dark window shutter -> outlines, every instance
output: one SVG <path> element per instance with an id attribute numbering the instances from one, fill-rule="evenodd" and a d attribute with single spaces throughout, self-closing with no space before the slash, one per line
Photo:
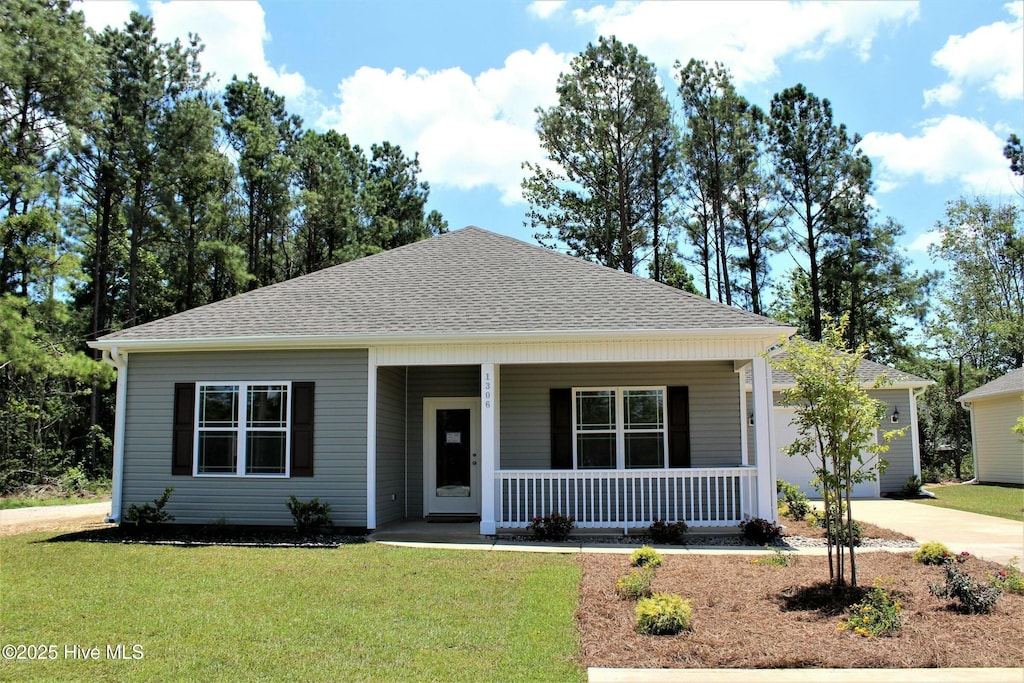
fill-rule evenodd
<path id="1" fill-rule="evenodd" d="M 668 394 L 669 466 L 673 468 L 684 468 L 691 467 L 689 424 L 688 387 L 668 387 Z"/>
<path id="2" fill-rule="evenodd" d="M 572 390 L 568 388 L 562 389 L 551 388 L 550 393 L 551 431 L 551 469 L 573 469 L 572 446 L 572 413 L 571 408 Z"/>
<path id="3" fill-rule="evenodd" d="M 291 451 L 291 461 L 290 472 L 292 477 L 313 477 L 314 439 L 314 382 L 293 382 L 291 386 L 292 390 Z"/>
<path id="4" fill-rule="evenodd" d="M 195 383 L 176 383 L 174 389 L 173 428 L 172 449 L 172 475 L 191 475 L 193 471 L 193 443 L 195 412 Z"/>

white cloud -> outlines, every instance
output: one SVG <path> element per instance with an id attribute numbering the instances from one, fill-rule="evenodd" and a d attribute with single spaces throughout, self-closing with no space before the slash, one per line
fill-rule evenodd
<path id="1" fill-rule="evenodd" d="M 939 230 L 928 230 L 917 235 L 906 248 L 910 252 L 914 252 L 927 253 L 929 248 L 934 245 L 939 243 L 943 237 L 943 231 Z"/>
<path id="2" fill-rule="evenodd" d="M 1006 160 L 1002 154 L 1004 141 L 983 122 L 956 115 L 948 115 L 943 118 L 924 121 L 917 136 L 908 137 L 900 133 L 871 132 L 864 136 L 860 146 L 872 159 L 877 173 L 879 192 L 888 191 L 906 182 L 918 179 L 930 184 L 952 181 L 961 184 L 966 190 L 982 194 L 1002 194 L 1012 191 L 1021 183 L 1010 174 Z"/>
<path id="3" fill-rule="evenodd" d="M 976 86 L 995 93 L 1000 99 L 1011 100 L 1024 98 L 1024 12 L 1024 3 L 1014 2 L 1004 6 L 1014 19 L 980 27 L 965 35 L 951 35 L 944 46 L 932 55 L 932 64 L 946 71 L 950 81 L 934 89 L 926 90 L 924 94 L 926 106 L 934 102 L 944 105 L 949 105 L 957 101 L 965 86 Z"/>
<path id="4" fill-rule="evenodd" d="M 565 4 L 565 0 L 534 0 L 527 8 L 528 13 L 541 19 L 547 19 L 561 10 Z"/>
<path id="5" fill-rule="evenodd" d="M 211 0 L 200 2 L 180 1 L 150 2 L 148 6 L 155 23 L 158 38 L 166 42 L 179 37 L 184 41 L 190 31 L 198 34 L 206 45 L 201 58 L 204 69 L 215 74 L 215 84 L 221 86 L 229 82 L 233 74 L 244 80 L 250 72 L 255 74 L 262 84 L 291 100 L 310 94 L 302 74 L 287 71 L 284 66 L 275 67 L 269 64 L 264 51 L 264 44 L 272 39 L 266 28 L 264 11 L 259 2 L 252 1 L 240 2 L 232 0 Z"/>
<path id="6" fill-rule="evenodd" d="M 338 86 L 339 105 L 324 112 L 317 127 L 335 128 L 363 146 L 386 140 L 399 144 L 409 153 L 418 150 L 424 176 L 432 185 L 468 189 L 489 184 L 498 187 L 506 204 L 520 201 L 521 162 L 543 159 L 535 131 L 534 106 L 548 106 L 558 101 L 555 91 L 558 75 L 567 68 L 568 57 L 544 45 L 533 52 L 523 50 L 510 54 L 501 68 L 491 69 L 473 77 L 457 67 L 434 72 L 421 69 L 411 74 L 398 68 L 388 72 L 378 68 L 362 67 Z"/>
<path id="7" fill-rule="evenodd" d="M 779 58 L 792 54 L 805 59 L 822 59 L 829 50 L 840 48 L 853 49 L 863 61 L 868 58 L 874 38 L 883 27 L 894 28 L 917 19 L 918 2 L 849 2 L 819 3 L 719 2 L 703 0 L 691 2 L 618 2 L 612 5 L 599 5 L 575 11 L 574 16 L 579 23 L 592 25 L 597 35 L 617 35 L 620 40 L 636 44 L 640 50 L 662 68 L 668 67 L 677 59 L 684 63 L 691 57 L 722 62 L 729 67 L 737 84 L 761 82 L 777 74 Z"/>
<path id="8" fill-rule="evenodd" d="M 139 11 L 139 6 L 131 0 L 87 0 L 73 3 L 72 9 L 76 11 L 82 11 L 84 15 L 86 26 L 98 32 L 109 26 L 115 28 L 121 28 L 128 20 L 132 11 Z"/>
<path id="9" fill-rule="evenodd" d="M 257 1 L 207 0 L 202 2 L 181 0 L 163 2 L 152 0 L 142 8 L 134 2 L 123 0 L 86 0 L 75 5 L 84 12 L 87 25 L 101 31 L 105 26 L 122 27 L 132 11 L 141 11 L 153 17 L 157 38 L 166 43 L 178 38 L 186 43 L 189 32 L 197 33 L 206 46 L 201 56 L 203 69 L 215 75 L 213 86 L 219 89 L 231 80 L 233 74 L 244 80 L 250 72 L 255 74 L 263 84 L 289 100 L 289 109 L 293 109 L 292 100 L 310 100 L 316 95 L 307 85 L 301 74 L 288 71 L 285 66 L 272 66 L 267 60 L 263 45 L 272 39 L 266 28 L 264 10 Z"/>

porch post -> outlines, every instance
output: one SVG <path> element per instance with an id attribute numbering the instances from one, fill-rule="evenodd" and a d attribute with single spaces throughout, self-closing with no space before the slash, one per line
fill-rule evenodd
<path id="1" fill-rule="evenodd" d="M 366 526 L 368 530 L 376 529 L 376 462 L 377 382 L 377 368 L 376 349 L 368 348 L 367 377 L 367 422 L 366 445 Z"/>
<path id="2" fill-rule="evenodd" d="M 775 471 L 773 405 L 770 367 L 766 359 L 759 355 L 752 358 L 752 387 L 755 429 L 754 434 L 757 476 L 757 500 L 756 513 L 758 517 L 771 521 L 777 521 L 775 482 Z"/>
<path id="3" fill-rule="evenodd" d="M 483 363 L 481 367 L 480 376 L 481 384 L 480 388 L 481 408 L 480 426 L 481 432 L 480 474 L 481 490 L 481 511 L 480 534 L 494 534 L 496 530 L 495 509 L 495 474 L 498 449 L 498 435 L 497 422 L 499 393 L 498 388 L 498 376 L 499 366 L 492 363 Z"/>

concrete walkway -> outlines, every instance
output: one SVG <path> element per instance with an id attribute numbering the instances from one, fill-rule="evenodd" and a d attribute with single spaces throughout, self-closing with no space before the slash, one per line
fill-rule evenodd
<path id="1" fill-rule="evenodd" d="M 955 552 L 967 551 L 984 559 L 1006 564 L 1014 557 L 1018 558 L 1018 565 L 1024 561 L 1024 523 L 1001 518 L 921 504 L 909 501 L 883 499 L 879 500 L 855 500 L 852 505 L 854 519 L 891 529 L 911 536 L 919 542 L 939 541 Z"/>
<path id="2" fill-rule="evenodd" d="M 998 668 L 901 669 L 897 670 L 863 669 L 823 669 L 819 668 L 797 669 L 628 669 L 590 668 L 588 674 L 589 683 L 869 683 L 876 683 L 880 680 L 898 681 L 902 683 L 1022 683 L 1024 679 L 1024 669 Z"/>

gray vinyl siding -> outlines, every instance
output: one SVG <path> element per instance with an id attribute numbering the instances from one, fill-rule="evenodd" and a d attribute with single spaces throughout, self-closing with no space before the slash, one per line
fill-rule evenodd
<path id="1" fill-rule="evenodd" d="M 500 469 L 550 469 L 550 424 L 549 389 L 569 387 L 688 386 L 689 392 L 691 465 L 695 467 L 738 466 L 741 462 L 741 450 L 738 377 L 731 362 L 714 362 L 535 365 L 503 365 L 500 371 Z"/>
<path id="2" fill-rule="evenodd" d="M 914 474 L 915 460 L 910 420 L 910 391 L 906 389 L 869 390 L 869 395 L 884 402 L 886 406 L 886 419 L 879 425 L 880 432 L 907 427 L 905 436 L 894 438 L 890 443 L 890 450 L 881 457 L 888 462 L 888 466 L 879 483 L 881 494 L 898 491 L 902 488 L 908 478 Z M 751 465 L 756 463 L 755 449 L 756 427 L 748 426 L 748 453 Z M 897 424 L 892 424 L 889 419 L 894 407 L 898 408 L 901 421 Z M 778 407 L 782 405 L 781 392 L 774 392 L 773 397 L 774 406 Z M 753 410 L 752 395 L 747 392 L 747 407 L 748 413 Z"/>
<path id="3" fill-rule="evenodd" d="M 868 391 L 873 398 L 883 401 L 886 406 L 886 415 L 879 427 L 879 437 L 881 441 L 881 433 L 895 429 L 906 428 L 905 435 L 894 437 L 890 443 L 890 449 L 880 457 L 888 462 L 887 470 L 882 474 L 879 482 L 881 494 L 899 491 L 905 484 L 908 478 L 915 474 L 910 403 L 910 391 L 905 388 Z M 890 418 L 895 407 L 899 411 L 899 423 L 893 424 Z"/>
<path id="4" fill-rule="evenodd" d="M 304 501 L 316 497 L 332 505 L 332 520 L 338 526 L 359 527 L 366 526 L 366 496 L 367 352 L 363 350 L 319 350 L 313 351 L 263 352 L 138 353 L 129 356 L 122 514 L 131 505 L 153 500 L 168 486 L 175 487 L 167 507 L 177 523 L 215 523 L 271 525 L 289 525 L 293 521 L 285 504 L 291 494 Z M 178 382 L 230 381 L 315 381 L 314 477 L 276 478 L 171 476 L 174 384 Z"/>
<path id="5" fill-rule="evenodd" d="M 423 517 L 423 467 L 424 463 L 423 440 L 423 399 L 427 397 L 478 397 L 480 392 L 480 366 L 409 366 L 408 371 L 408 420 L 407 424 L 408 442 L 407 446 L 408 470 L 408 518 Z"/>
<path id="6" fill-rule="evenodd" d="M 405 403 L 405 368 L 383 367 L 378 369 L 377 383 L 376 476 L 376 522 L 378 526 L 405 518 L 405 446 L 406 442 Z"/>

